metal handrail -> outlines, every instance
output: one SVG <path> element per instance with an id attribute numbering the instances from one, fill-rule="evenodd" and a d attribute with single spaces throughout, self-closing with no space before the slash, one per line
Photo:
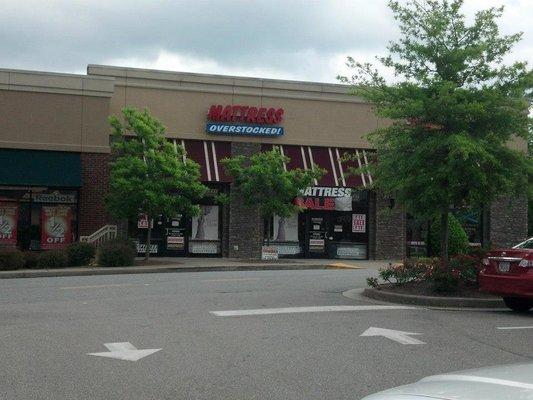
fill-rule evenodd
<path id="1" fill-rule="evenodd" d="M 85 236 L 80 236 L 80 242 L 84 242 L 93 244 L 97 246 L 102 243 L 109 240 L 117 238 L 118 227 L 115 225 L 105 225 L 92 234 Z"/>

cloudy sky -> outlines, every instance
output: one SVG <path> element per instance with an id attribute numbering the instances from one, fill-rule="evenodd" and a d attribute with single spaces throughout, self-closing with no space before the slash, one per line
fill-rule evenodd
<path id="1" fill-rule="evenodd" d="M 361 61 L 371 61 L 376 54 L 383 54 L 388 41 L 395 38 L 398 33 L 385 0 L 257 0 L 253 1 L 201 0 L 0 0 L 0 67 L 65 72 L 85 73 L 87 63 L 102 64 L 219 74 L 329 82 L 335 82 L 335 75 L 347 73 L 343 62 L 348 54 Z M 471 15 L 474 10 L 492 5 L 506 5 L 506 10 L 501 22 L 501 30 L 507 33 L 524 31 L 524 39 L 510 58 L 533 61 L 533 0 L 465 0 L 466 15 Z"/>

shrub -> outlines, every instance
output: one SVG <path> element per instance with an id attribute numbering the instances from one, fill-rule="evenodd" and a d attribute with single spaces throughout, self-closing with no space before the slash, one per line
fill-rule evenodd
<path id="1" fill-rule="evenodd" d="M 419 258 L 417 259 L 406 259 L 402 264 L 391 264 L 386 268 L 380 269 L 379 274 L 382 279 L 387 282 L 398 285 L 402 285 L 411 282 L 416 282 L 426 280 L 438 266 L 438 259 L 434 258 Z"/>
<path id="2" fill-rule="evenodd" d="M 372 288 L 380 289 L 380 286 L 377 278 L 373 277 L 368 277 L 366 280 L 368 286 Z"/>
<path id="3" fill-rule="evenodd" d="M 466 253 L 469 247 L 468 236 L 458 220 L 450 212 L 449 217 L 449 227 L 448 250 L 448 254 L 451 256 L 462 253 Z M 432 220 L 429 235 L 429 253 L 432 255 L 440 255 L 440 217 L 437 217 Z"/>
<path id="4" fill-rule="evenodd" d="M 0 249 L 0 270 L 12 270 L 19 269 L 24 267 L 24 258 L 22 254 L 18 249 L 10 248 Z"/>
<path id="5" fill-rule="evenodd" d="M 135 244 L 128 240 L 119 239 L 113 240 L 104 243 L 98 248 L 97 255 L 97 264 L 102 267 L 117 267 L 133 265 L 137 252 Z"/>
<path id="6" fill-rule="evenodd" d="M 460 278 L 457 270 L 447 271 L 443 271 L 439 270 L 434 273 L 431 278 L 432 282 L 433 290 L 438 293 L 452 293 L 458 291 L 459 282 Z"/>
<path id="7" fill-rule="evenodd" d="M 24 267 L 28 269 L 34 269 L 38 267 L 39 257 L 39 253 L 30 251 L 25 251 L 24 253 L 23 251 L 24 263 Z"/>
<path id="8" fill-rule="evenodd" d="M 449 269 L 454 273 L 458 274 L 459 280 L 463 283 L 467 285 L 477 285 L 477 281 L 479 273 L 482 268 L 482 259 L 477 256 L 467 255 L 463 254 L 459 254 L 452 258 L 449 263 Z"/>
<path id="9" fill-rule="evenodd" d="M 68 255 L 65 250 L 49 250 L 41 253 L 39 257 L 38 266 L 40 268 L 63 268 L 68 267 L 69 263 Z"/>
<path id="10" fill-rule="evenodd" d="M 70 265 L 75 266 L 88 265 L 91 259 L 94 258 L 96 249 L 92 244 L 81 242 L 77 242 L 69 245 L 66 250 L 68 255 Z"/>

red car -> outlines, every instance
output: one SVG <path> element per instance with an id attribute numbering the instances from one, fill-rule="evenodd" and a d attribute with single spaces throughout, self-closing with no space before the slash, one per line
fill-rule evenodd
<path id="1" fill-rule="evenodd" d="M 515 311 L 526 312 L 533 308 L 533 238 L 531 238 L 509 249 L 500 249 L 491 251 L 483 261 L 484 267 L 480 273 L 479 278 L 480 290 L 486 292 L 502 296 L 505 303 L 508 307 Z"/>

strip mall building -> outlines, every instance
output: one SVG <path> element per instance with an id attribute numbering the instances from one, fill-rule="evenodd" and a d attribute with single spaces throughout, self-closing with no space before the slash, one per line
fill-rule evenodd
<path id="1" fill-rule="evenodd" d="M 166 126 L 169 140 L 184 147 L 188 156 L 200 164 L 203 181 L 211 188 L 211 193 L 231 193 L 231 181 L 220 164 L 221 159 L 235 155 L 249 155 L 277 146 L 290 160 L 285 167 L 306 169 L 317 165 L 327 170 L 325 176 L 303 192 L 298 201 L 307 207 L 306 211 L 287 219 L 274 218 L 270 235 L 281 256 L 374 259 L 400 258 L 423 245 L 425 225 L 414 222 L 394 204 L 394 199 L 383 197 L 368 189 L 373 179 L 370 174 L 348 175 L 350 164 L 342 161 L 343 153 L 357 154 L 361 164 L 367 163 L 372 149 L 363 135 L 385 123 L 374 116 L 370 105 L 347 93 L 348 87 L 341 85 L 208 75 L 89 65 L 86 76 L 0 69 L 0 245 L 39 250 L 58 248 L 98 230 L 108 224 L 117 224 L 105 213 L 104 198 L 108 189 L 110 153 L 108 115 L 120 113 L 123 106 L 146 108 Z M 265 224 L 256 208 L 244 206 L 238 198 L 221 207 L 207 197 L 202 203 L 202 213 L 199 217 L 185 218 L 180 215 L 154 220 L 154 242 L 151 251 L 159 255 L 206 255 L 247 258 L 260 256 Z M 517 242 L 527 234 L 527 206 L 524 198 L 507 199 L 477 209 L 464 211 L 463 222 L 472 242 L 505 245 Z M 135 226 L 118 225 L 138 241 L 141 248 L 147 222 L 140 219 Z M 524 148 L 525 142 L 512 144 Z"/>

